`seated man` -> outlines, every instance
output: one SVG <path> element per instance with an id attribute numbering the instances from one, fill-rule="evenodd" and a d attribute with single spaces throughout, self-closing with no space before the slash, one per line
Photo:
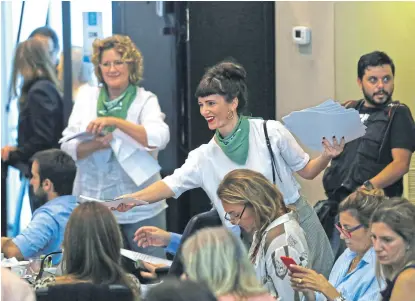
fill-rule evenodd
<path id="1" fill-rule="evenodd" d="M 27 259 L 31 257 L 35 257 L 59 250 L 63 240 L 65 228 L 70 215 L 76 206 L 77 202 L 76 198 L 71 195 L 76 172 L 76 165 L 72 158 L 63 151 L 56 149 L 51 149 L 36 153 L 33 157 L 31 171 L 32 175 L 30 183 L 36 196 L 41 202 L 41 207 L 34 212 L 32 219 L 28 226 L 19 235 L 12 239 L 7 237 L 2 237 L 1 242 L 2 251 L 6 258 L 15 257 L 19 260 Z"/>

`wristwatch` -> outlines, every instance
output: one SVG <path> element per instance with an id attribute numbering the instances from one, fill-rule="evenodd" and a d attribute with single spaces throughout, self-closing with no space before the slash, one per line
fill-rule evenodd
<path id="1" fill-rule="evenodd" d="M 332 300 L 335 301 L 346 301 L 346 299 L 341 295 L 339 296 Z"/>
<path id="2" fill-rule="evenodd" d="M 375 189 L 375 188 L 371 182 L 369 181 L 371 180 L 367 180 L 363 183 L 363 187 L 364 185 L 368 190 L 372 190 Z"/>

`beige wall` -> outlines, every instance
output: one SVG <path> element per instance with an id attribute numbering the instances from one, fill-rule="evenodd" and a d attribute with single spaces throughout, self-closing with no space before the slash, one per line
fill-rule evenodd
<path id="1" fill-rule="evenodd" d="M 276 110 L 278 120 L 292 111 L 316 105 L 324 100 L 335 96 L 334 65 L 334 2 L 276 2 L 276 95 L 277 99 Z M 322 175 L 311 181 L 302 179 L 297 176 L 302 187 L 302 192 L 312 203 L 325 198 L 321 183 Z M 291 28 L 298 25 L 312 27 L 312 44 L 305 46 L 298 46 L 292 42 Z M 305 149 L 313 157 L 318 156 L 318 153 Z"/>
<path id="2" fill-rule="evenodd" d="M 358 60 L 361 55 L 375 50 L 385 51 L 394 61 L 396 68 L 394 99 L 406 103 L 414 113 L 415 111 L 415 2 L 335 2 L 335 51 L 336 99 L 354 99 L 361 98 L 361 93 L 356 84 L 357 73 L 356 66 Z"/>
<path id="3" fill-rule="evenodd" d="M 415 115 L 415 2 L 276 2 L 276 73 L 277 119 L 279 120 L 291 111 L 315 105 L 329 98 L 333 97 L 341 102 L 350 99 L 360 99 L 362 95 L 356 83 L 357 72 L 356 67 L 358 59 L 362 54 L 377 50 L 383 50 L 391 56 L 396 66 L 396 73 L 394 98 L 408 105 Z M 297 25 L 311 26 L 312 32 L 312 45 L 299 47 L 293 43 L 291 36 L 291 28 Z M 300 180 L 305 196 L 309 198 L 312 203 L 324 197 L 320 176 L 312 181 Z M 319 154 L 309 152 L 315 156 Z"/>

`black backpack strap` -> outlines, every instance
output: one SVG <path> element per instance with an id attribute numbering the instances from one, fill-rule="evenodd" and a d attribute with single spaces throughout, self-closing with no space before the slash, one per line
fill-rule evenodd
<path id="1" fill-rule="evenodd" d="M 360 108 L 364 101 L 363 99 L 359 100 L 349 100 L 341 104 L 341 105 L 347 109 L 349 108 L 353 108 L 357 110 Z"/>
<path id="2" fill-rule="evenodd" d="M 264 132 L 266 141 L 266 144 L 270 154 L 271 160 L 273 179 L 273 183 L 276 184 L 275 170 L 277 172 L 280 182 L 282 182 L 282 180 L 276 165 L 274 154 L 271 145 L 267 130 L 267 125 L 266 127 L 267 120 L 264 120 L 263 125 Z"/>

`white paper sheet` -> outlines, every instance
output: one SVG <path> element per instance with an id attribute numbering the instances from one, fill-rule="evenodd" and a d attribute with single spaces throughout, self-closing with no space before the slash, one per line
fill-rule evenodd
<path id="1" fill-rule="evenodd" d="M 106 206 L 111 208 L 115 208 L 120 204 L 122 203 L 127 204 L 146 205 L 150 204 L 149 203 L 144 201 L 139 200 L 135 198 L 127 197 L 123 198 L 119 198 L 112 200 L 102 200 L 80 195 L 79 198 L 79 203 L 81 203 L 89 201 L 93 201 L 98 202 Z"/>
<path id="2" fill-rule="evenodd" d="M 71 140 L 77 138 L 83 140 L 90 140 L 94 138 L 96 136 L 88 132 L 82 131 L 84 132 L 80 132 L 62 137 L 59 141 L 60 144 Z"/>
<path id="3" fill-rule="evenodd" d="M 332 143 L 332 137 L 335 136 L 339 142 L 344 136 L 346 143 L 365 135 L 366 127 L 361 121 L 358 111 L 354 109 L 347 109 L 336 102 L 332 100 L 327 100 L 320 105 L 302 110 L 293 112 L 282 118 L 285 125 L 288 130 L 297 136 L 302 143 L 311 149 L 319 151 L 323 151 L 322 138 L 324 137 Z"/>
<path id="4" fill-rule="evenodd" d="M 121 248 L 121 255 L 130 259 L 134 261 L 138 261 L 139 260 L 147 262 L 154 264 L 164 264 L 170 267 L 172 263 L 172 261 L 165 259 L 160 258 L 141 253 L 128 250 L 124 249 Z"/>

